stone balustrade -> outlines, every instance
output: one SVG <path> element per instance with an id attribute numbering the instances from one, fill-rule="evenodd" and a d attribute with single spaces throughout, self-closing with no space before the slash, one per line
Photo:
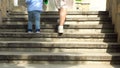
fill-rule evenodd
<path id="1" fill-rule="evenodd" d="M 0 23 L 2 23 L 2 18 L 1 9 L 0 12 Z"/>
<path id="2" fill-rule="evenodd" d="M 109 11 L 110 15 L 111 19 L 112 17 L 112 22 L 115 26 L 115 32 L 117 32 L 118 36 L 118 42 L 120 42 L 120 0 L 108 0 L 107 5 L 107 10 Z"/>

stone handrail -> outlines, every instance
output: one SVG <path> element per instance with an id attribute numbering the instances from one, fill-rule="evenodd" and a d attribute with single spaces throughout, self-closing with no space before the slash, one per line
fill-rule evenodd
<path id="1" fill-rule="evenodd" d="M 2 23 L 2 18 L 1 9 L 0 12 L 0 23 Z"/>
<path id="2" fill-rule="evenodd" d="M 112 17 L 112 22 L 115 26 L 115 31 L 118 35 L 118 42 L 120 42 L 120 0 L 108 0 L 107 5 L 107 10 L 109 11 L 110 15 L 111 19 Z"/>

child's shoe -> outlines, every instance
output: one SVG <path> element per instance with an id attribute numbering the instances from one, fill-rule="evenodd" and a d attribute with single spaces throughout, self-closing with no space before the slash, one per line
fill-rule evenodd
<path id="1" fill-rule="evenodd" d="M 40 29 L 36 29 L 36 33 L 40 33 Z"/>
<path id="2" fill-rule="evenodd" d="M 28 29 L 28 33 L 33 33 L 32 30 L 33 29 Z"/>

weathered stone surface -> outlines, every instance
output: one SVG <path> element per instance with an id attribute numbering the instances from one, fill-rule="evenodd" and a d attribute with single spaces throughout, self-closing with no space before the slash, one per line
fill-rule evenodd
<path id="1" fill-rule="evenodd" d="M 0 12 L 0 23 L 2 23 L 2 18 L 1 9 Z"/>

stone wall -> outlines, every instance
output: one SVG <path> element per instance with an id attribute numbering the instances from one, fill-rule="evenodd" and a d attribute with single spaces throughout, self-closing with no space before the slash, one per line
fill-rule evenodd
<path id="1" fill-rule="evenodd" d="M 1 10 L 0 11 L 0 23 L 2 23 L 2 19 Z"/>
<path id="2" fill-rule="evenodd" d="M 0 8 L 2 16 L 2 17 L 6 17 L 6 14 L 9 9 L 9 7 L 8 9 L 9 4 L 8 0 L 0 0 Z"/>
<path id="3" fill-rule="evenodd" d="M 73 0 L 74 4 L 74 7 L 69 10 L 72 11 L 101 11 L 99 10 L 103 11 L 107 10 L 104 8 L 106 8 L 105 4 L 106 6 L 106 0 L 82 0 L 81 3 L 76 5 L 76 4 L 75 0 Z M 6 10 L 13 11 L 20 11 L 20 10 L 24 12 L 25 10 L 26 12 L 26 7 L 25 0 L 18 0 L 18 6 L 14 6 L 14 0 L 0 0 L 1 1 L 3 2 L 1 2 L 0 3 L 2 3 L 2 9 L 4 7 L 4 10 L 1 12 L 5 12 Z M 44 5 L 44 10 L 47 11 L 56 11 L 57 10 L 54 3 L 54 0 L 49 0 L 49 3 L 46 5 Z M 102 2 L 102 5 L 97 3 Z M 6 13 L 3 13 L 3 15 L 4 17 Z M 3 6 L 4 4 L 5 6 Z"/>
<path id="4" fill-rule="evenodd" d="M 109 11 L 110 15 L 111 19 L 112 17 L 112 22 L 115 26 L 115 31 L 118 35 L 118 42 L 120 42 L 120 0 L 108 0 L 107 9 Z"/>

